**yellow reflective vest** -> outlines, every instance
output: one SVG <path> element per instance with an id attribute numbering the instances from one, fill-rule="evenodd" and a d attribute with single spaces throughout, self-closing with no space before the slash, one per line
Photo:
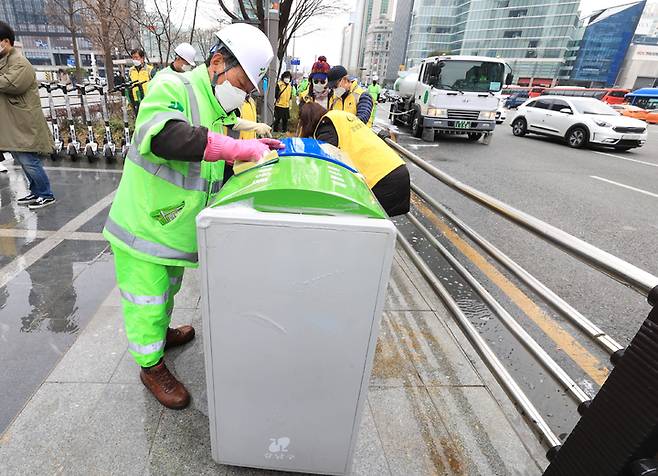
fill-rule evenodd
<path id="1" fill-rule="evenodd" d="M 333 110 L 327 113 L 320 122 L 327 120 L 331 121 L 338 134 L 338 148 L 347 154 L 361 174 L 365 177 L 367 185 L 371 189 L 383 178 L 391 172 L 404 164 L 404 160 L 368 127 L 353 114 L 345 111 Z"/>
<path id="2" fill-rule="evenodd" d="M 285 108 L 290 108 L 291 103 L 291 99 L 293 95 L 293 88 L 292 84 L 287 84 L 282 81 L 277 82 L 277 87 L 279 90 L 279 97 L 275 104 L 276 107 Z"/>
<path id="3" fill-rule="evenodd" d="M 357 115 L 357 106 L 361 95 L 366 93 L 366 91 L 359 87 L 357 81 L 353 81 L 348 94 L 345 99 L 333 95 L 330 99 L 330 110 L 340 110 L 348 112 L 354 115 Z M 368 122 L 368 127 L 372 127 L 374 119 L 371 113 L 371 116 Z"/>
<path id="4" fill-rule="evenodd" d="M 151 79 L 152 72 L 153 66 L 149 64 L 146 64 L 139 69 L 139 70 L 134 66 L 130 68 L 129 73 L 129 77 L 131 81 L 136 81 L 145 82 L 141 87 L 144 95 L 146 94 L 148 87 L 148 83 Z M 134 102 L 139 102 L 144 98 L 139 96 L 141 96 L 140 87 L 138 86 L 131 90 L 132 98 Z"/>
<path id="5" fill-rule="evenodd" d="M 242 119 L 257 122 L 257 113 L 255 100 L 250 96 L 242 106 L 240 110 L 240 116 Z M 257 139 L 256 131 L 240 131 L 240 139 Z"/>

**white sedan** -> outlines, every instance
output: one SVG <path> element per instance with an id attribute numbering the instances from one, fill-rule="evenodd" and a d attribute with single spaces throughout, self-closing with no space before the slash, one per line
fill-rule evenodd
<path id="1" fill-rule="evenodd" d="M 626 150 L 643 146 L 647 138 L 647 126 L 645 122 L 623 116 L 608 105 L 594 98 L 553 96 L 541 96 L 532 99 L 520 106 L 516 115 L 511 124 L 514 136 L 523 136 L 528 133 L 562 137 L 570 147 L 580 148 L 590 144 L 594 144 L 613 147 L 617 150 Z"/>

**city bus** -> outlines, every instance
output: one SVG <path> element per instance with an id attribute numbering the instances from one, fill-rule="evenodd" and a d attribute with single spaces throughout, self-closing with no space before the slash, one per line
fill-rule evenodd
<path id="1" fill-rule="evenodd" d="M 570 87 L 556 87 L 552 88 L 546 88 L 541 95 L 554 95 L 580 97 L 592 97 L 609 104 L 621 104 L 625 102 L 625 97 L 630 91 L 626 89 L 610 88 L 592 88 Z"/>
<path id="2" fill-rule="evenodd" d="M 646 110 L 658 110 L 658 88 L 642 88 L 626 94 L 625 98 L 628 103 Z"/>

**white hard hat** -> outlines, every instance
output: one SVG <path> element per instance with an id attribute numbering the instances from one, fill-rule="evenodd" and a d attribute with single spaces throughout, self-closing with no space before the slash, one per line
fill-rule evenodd
<path id="1" fill-rule="evenodd" d="M 243 23 L 234 23 L 215 33 L 215 35 L 231 52 L 245 72 L 254 87 L 256 91 L 260 92 L 258 85 L 267 72 L 270 63 L 274 57 L 273 49 L 269 40 L 263 32 L 254 26 Z"/>
<path id="2" fill-rule="evenodd" d="M 378 81 L 379 77 L 378 79 L 378 75 L 374 75 L 372 78 L 372 80 L 377 81 Z"/>
<path id="3" fill-rule="evenodd" d="M 175 54 L 182 58 L 189 64 L 193 66 L 195 65 L 196 50 L 194 48 L 191 44 L 185 42 L 178 45 L 174 50 Z"/>

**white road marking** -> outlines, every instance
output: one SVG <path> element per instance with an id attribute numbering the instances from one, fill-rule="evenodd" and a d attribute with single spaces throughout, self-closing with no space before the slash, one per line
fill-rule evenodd
<path id="1" fill-rule="evenodd" d="M 417 149 L 421 147 L 438 147 L 438 143 L 433 143 L 435 144 L 410 144 L 409 146 L 415 149 Z"/>
<path id="2" fill-rule="evenodd" d="M 0 228 L 0 237 L 5 238 L 5 237 L 14 238 L 25 238 L 30 239 L 34 238 L 43 239 L 49 238 L 59 232 L 55 231 L 40 230 L 18 229 L 4 229 Z M 93 232 L 72 232 L 64 234 L 64 239 L 72 240 L 93 241 L 105 241 L 105 237 L 101 233 Z"/>
<path id="3" fill-rule="evenodd" d="M 67 239 L 68 235 L 74 232 L 110 204 L 115 196 L 115 190 L 72 219 L 64 225 L 52 235 L 48 237 L 25 253 L 16 257 L 9 263 L 0 269 L 0 288 L 4 286 L 25 269 L 33 264 L 58 245 L 64 240 Z"/>
<path id="4" fill-rule="evenodd" d="M 601 155 L 618 159 L 637 163 L 649 166 L 658 167 L 658 164 L 642 161 L 636 159 L 632 159 L 611 154 L 602 152 L 594 151 L 594 153 Z"/>
<path id="5" fill-rule="evenodd" d="M 589 176 L 591 178 L 605 182 L 624 188 L 638 192 L 658 199 L 658 194 L 644 190 L 634 187 L 617 182 L 611 180 L 596 176 Z"/>

